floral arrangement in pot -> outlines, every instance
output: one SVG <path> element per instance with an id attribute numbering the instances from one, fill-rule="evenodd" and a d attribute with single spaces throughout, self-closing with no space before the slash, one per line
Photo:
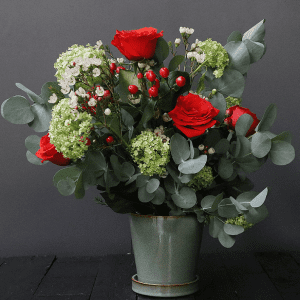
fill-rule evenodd
<path id="1" fill-rule="evenodd" d="M 253 191 L 254 184 L 246 177 L 247 173 L 256 172 L 269 158 L 275 165 L 286 165 L 294 159 L 295 152 L 291 142 L 291 134 L 286 131 L 279 134 L 272 133 L 270 129 L 276 117 L 276 104 L 270 104 L 263 113 L 249 111 L 246 100 L 242 98 L 246 77 L 251 64 L 259 60 L 266 52 L 264 19 L 242 35 L 238 30 L 229 35 L 225 47 L 209 38 L 204 41 L 189 42 L 194 29 L 180 27 L 181 38 L 176 38 L 174 43 L 165 41 L 161 32 L 151 27 L 127 31 L 117 31 L 111 43 L 127 58 L 115 58 L 108 47 L 99 40 L 95 46 L 84 46 L 74 45 L 60 55 L 55 65 L 57 82 L 49 82 L 43 85 L 40 96 L 20 84 L 15 84 L 27 94 L 31 102 L 22 96 L 11 97 L 2 103 L 1 114 L 7 120 L 15 124 L 27 124 L 37 132 L 49 132 L 43 136 L 31 135 L 25 139 L 27 161 L 37 165 L 44 165 L 49 161 L 62 167 L 54 176 L 53 183 L 61 194 L 67 196 L 74 193 L 76 198 L 84 198 L 86 188 L 95 185 L 100 192 L 97 202 L 108 206 L 117 213 L 134 213 L 143 215 L 166 216 L 197 215 L 198 222 L 208 224 L 210 236 L 218 239 L 225 248 L 233 246 L 236 236 L 264 219 L 268 213 L 264 203 L 269 190 Z"/>

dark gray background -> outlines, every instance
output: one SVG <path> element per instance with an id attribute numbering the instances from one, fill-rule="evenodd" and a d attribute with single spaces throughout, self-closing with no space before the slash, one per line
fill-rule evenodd
<path id="1" fill-rule="evenodd" d="M 18 81 L 38 94 L 44 82 L 55 80 L 53 65 L 59 54 L 67 50 L 72 44 L 94 44 L 100 39 L 106 44 L 110 44 L 116 30 L 128 30 L 151 26 L 164 31 L 164 38 L 168 41 L 180 37 L 179 26 L 190 27 L 196 29 L 190 41 L 203 40 L 209 37 L 225 45 L 228 35 L 237 29 L 243 33 L 262 19 L 266 19 L 266 34 L 267 52 L 263 59 L 251 66 L 243 96 L 243 106 L 247 107 L 261 118 L 269 103 L 277 103 L 278 115 L 271 131 L 278 134 L 283 131 L 291 131 L 296 152 L 299 147 L 299 62 L 300 6 L 298 0 L 260 0 L 244 1 L 236 0 L 226 1 L 142 0 L 118 1 L 32 0 L 0 0 L 0 45 L 1 102 L 15 95 L 26 95 L 14 85 Z M 0 117 L 1 132 L 0 248 L 0 256 L 43 255 L 49 254 L 66 255 L 103 255 L 109 253 L 126 253 L 130 251 L 130 229 L 127 215 L 116 214 L 108 208 L 96 204 L 93 200 L 98 191 L 90 187 L 84 199 L 78 200 L 74 196 L 64 197 L 60 195 L 52 183 L 53 175 L 61 168 L 50 163 L 44 166 L 36 166 L 29 163 L 26 158 L 24 141 L 27 136 L 36 133 L 26 125 L 13 125 Z M 241 235 L 232 249 L 227 250 L 221 246 L 217 240 L 210 237 L 206 228 L 202 246 L 202 252 L 235 251 L 300 250 L 299 217 L 300 206 L 298 193 L 299 173 L 299 158 L 287 166 L 276 166 L 269 161 L 258 171 L 249 176 L 255 183 L 255 191 L 261 191 L 268 185 L 271 189 L 266 201 L 270 216 L 264 221 L 246 233 Z M 111 46 L 116 57 L 122 57 L 116 48 Z"/>

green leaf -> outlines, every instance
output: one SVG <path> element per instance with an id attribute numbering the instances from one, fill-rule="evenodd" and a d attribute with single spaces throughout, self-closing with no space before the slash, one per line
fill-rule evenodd
<path id="1" fill-rule="evenodd" d="M 187 183 L 189 182 L 193 179 L 194 175 L 192 174 L 187 174 L 185 175 L 181 175 L 183 176 L 178 177 L 181 182 L 183 183 Z"/>
<path id="2" fill-rule="evenodd" d="M 201 210 L 195 209 L 194 212 L 196 213 L 197 219 L 199 223 L 203 223 L 205 220 L 204 212 Z"/>
<path id="3" fill-rule="evenodd" d="M 123 174 L 122 170 L 122 166 L 119 161 L 117 156 L 115 155 L 111 155 L 110 157 L 110 161 L 114 171 L 115 176 L 121 181 L 127 181 L 130 177 Z"/>
<path id="4" fill-rule="evenodd" d="M 217 154 L 225 154 L 229 149 L 230 144 L 228 140 L 226 139 L 222 139 L 220 140 L 219 140 L 217 144 L 214 147 L 215 150 Z"/>
<path id="5" fill-rule="evenodd" d="M 106 188 L 109 189 L 116 186 L 120 183 L 120 181 L 116 175 L 112 170 L 108 170 L 104 175 L 105 180 Z M 91 181 L 91 179 L 95 179 L 93 177 L 89 179 L 90 180 L 85 179 L 85 177 L 91 175 L 93 176 L 93 174 L 88 174 L 90 173 L 86 172 L 84 173 L 84 181 L 85 183 L 89 181 Z M 94 182 L 93 184 L 90 185 L 94 185 Z"/>
<path id="6" fill-rule="evenodd" d="M 230 197 L 230 198 L 233 204 L 235 205 L 238 212 L 241 213 L 244 211 L 245 211 L 249 210 L 239 202 L 236 200 L 231 196 Z"/>
<path id="7" fill-rule="evenodd" d="M 253 117 L 248 114 L 244 113 L 246 114 L 241 115 L 238 119 L 235 126 L 235 130 L 237 135 L 245 136 L 250 128 L 253 122 Z"/>
<path id="8" fill-rule="evenodd" d="M 265 201 L 266 197 L 268 193 L 268 188 L 266 188 L 256 196 L 250 203 L 251 206 L 255 208 L 260 207 Z"/>
<path id="9" fill-rule="evenodd" d="M 292 137 L 290 132 L 285 131 L 276 136 L 275 134 L 272 138 L 271 136 L 272 140 L 273 141 L 284 141 L 288 143 L 291 143 Z"/>
<path id="10" fill-rule="evenodd" d="M 244 228 L 242 226 L 230 224 L 224 224 L 224 229 L 225 233 L 227 233 L 229 235 L 236 235 L 240 234 L 244 232 Z"/>
<path id="11" fill-rule="evenodd" d="M 201 201 L 201 206 L 202 208 L 207 210 L 211 208 L 216 198 L 216 196 L 212 195 L 208 195 L 204 197 Z"/>
<path id="12" fill-rule="evenodd" d="M 255 224 L 265 219 L 268 215 L 268 211 L 265 205 L 263 203 L 263 205 L 257 208 L 249 207 L 249 211 L 248 212 L 244 214 L 246 221 L 250 223 Z"/>
<path id="13" fill-rule="evenodd" d="M 229 179 L 233 172 L 233 166 L 231 162 L 225 158 L 223 157 L 221 157 L 220 161 L 219 159 L 218 170 L 218 174 L 224 179 Z"/>
<path id="14" fill-rule="evenodd" d="M 175 182 L 172 177 L 173 176 L 167 176 L 164 180 L 164 186 L 167 192 L 171 194 L 175 194 L 176 192 L 176 186 Z"/>
<path id="15" fill-rule="evenodd" d="M 251 144 L 249 140 L 245 136 L 239 135 L 238 134 L 237 139 L 236 150 L 234 154 L 233 153 L 234 157 L 239 157 L 241 158 L 251 153 Z"/>
<path id="16" fill-rule="evenodd" d="M 209 233 L 213 238 L 217 238 L 220 232 L 223 231 L 224 224 L 223 222 L 219 220 L 220 219 L 216 217 L 212 217 L 210 218 L 209 227 Z"/>
<path id="17" fill-rule="evenodd" d="M 267 158 L 265 157 L 261 158 L 257 158 L 251 154 L 246 156 L 239 158 L 241 157 L 236 158 L 236 162 L 237 162 L 244 172 L 249 173 L 256 171 L 266 162 Z"/>
<path id="18" fill-rule="evenodd" d="M 235 239 L 231 236 L 227 234 L 224 230 L 221 230 L 219 234 L 218 235 L 218 239 L 221 244 L 226 248 L 230 248 L 234 245 L 235 241 Z"/>
<path id="19" fill-rule="evenodd" d="M 169 53 L 169 47 L 167 42 L 161 37 L 160 36 L 157 40 L 157 42 L 155 52 L 155 58 L 159 61 L 157 62 L 161 63 L 168 57 Z"/>
<path id="20" fill-rule="evenodd" d="M 189 92 L 191 86 L 190 85 L 190 78 L 189 73 L 182 71 L 171 71 L 168 77 L 168 82 L 170 87 L 173 87 L 171 86 L 176 85 L 177 87 L 176 80 L 179 76 L 183 76 L 186 80 L 186 82 L 184 86 L 182 87 L 180 87 L 179 91 L 175 94 L 177 99 L 179 95 L 181 95 L 186 92 Z"/>
<path id="21" fill-rule="evenodd" d="M 14 124 L 25 124 L 29 123 L 34 119 L 34 115 L 26 98 L 25 98 L 21 96 L 14 96 L 4 101 L 1 106 L 1 114 L 3 118 L 10 122 Z"/>
<path id="22" fill-rule="evenodd" d="M 190 158 L 193 159 L 194 157 L 195 152 L 194 149 L 196 148 L 193 147 L 193 143 L 190 139 L 189 141 L 190 151 Z"/>
<path id="23" fill-rule="evenodd" d="M 269 154 L 271 159 L 274 164 L 279 165 L 284 165 L 288 164 L 294 160 L 295 156 L 295 151 L 294 147 L 290 144 L 284 141 L 280 140 L 274 140 L 276 141 L 272 141 L 272 144 L 271 149 Z"/>
<path id="24" fill-rule="evenodd" d="M 155 196 L 154 197 L 151 201 L 152 203 L 156 205 L 160 205 L 164 203 L 165 197 L 165 192 L 163 188 L 162 187 L 158 187 L 158 189 L 154 192 Z"/>
<path id="25" fill-rule="evenodd" d="M 183 136 L 178 133 L 175 133 L 171 138 L 170 142 L 171 154 L 173 159 L 176 164 L 179 164 L 183 162 L 189 158 L 190 154 L 189 145 L 187 141 Z"/>
<path id="26" fill-rule="evenodd" d="M 141 202 L 145 203 L 149 202 L 155 197 L 155 193 L 148 193 L 146 189 L 146 186 L 143 186 L 138 189 L 138 197 Z"/>
<path id="27" fill-rule="evenodd" d="M 247 48 L 245 44 L 241 41 L 232 41 L 227 44 L 224 47 L 226 50 L 228 54 L 230 60 L 229 67 L 230 67 L 238 71 L 242 74 L 243 74 L 247 73 L 250 67 L 250 56 Z"/>
<path id="28" fill-rule="evenodd" d="M 231 42 L 232 41 L 236 42 L 238 41 L 242 41 L 242 34 L 238 31 L 233 31 L 229 36 L 227 39 L 227 43 Z"/>
<path id="29" fill-rule="evenodd" d="M 135 122 L 131 114 L 124 109 L 122 107 L 121 110 L 122 121 L 125 125 L 128 128 L 134 125 Z"/>
<path id="30" fill-rule="evenodd" d="M 153 117 L 155 113 L 154 109 L 156 102 L 154 100 L 150 99 L 147 104 L 144 110 L 142 117 L 138 126 L 140 127 L 147 128 L 147 122 L 151 120 Z"/>
<path id="31" fill-rule="evenodd" d="M 34 120 L 28 124 L 31 128 L 37 132 L 44 132 L 48 130 L 50 125 L 50 122 L 52 118 L 52 112 L 51 108 L 46 105 L 36 103 L 31 106 L 31 110 L 34 115 Z"/>
<path id="32" fill-rule="evenodd" d="M 171 195 L 171 197 L 174 202 L 178 207 L 183 208 L 190 208 L 194 206 L 197 202 L 197 199 L 196 194 L 193 189 L 192 189 L 188 187 L 183 187 L 179 192 L 179 194 L 175 194 Z"/>
<path id="33" fill-rule="evenodd" d="M 269 152 L 271 148 L 272 143 L 270 138 L 266 135 L 265 134 L 260 132 L 256 132 L 253 136 L 251 142 L 251 151 L 254 156 L 258 158 L 261 158 L 267 155 Z"/>
<path id="34" fill-rule="evenodd" d="M 254 42 L 248 39 L 247 39 L 243 41 L 243 42 L 246 46 L 248 50 L 250 57 L 250 62 L 251 64 L 257 61 L 263 56 L 265 48 L 263 44 L 262 43 Z"/>
<path id="35" fill-rule="evenodd" d="M 83 172 L 81 171 L 79 175 L 78 179 L 76 183 L 75 193 L 74 193 L 76 198 L 78 199 L 82 199 L 83 198 L 85 194 L 85 190 L 83 178 Z"/>
<path id="36" fill-rule="evenodd" d="M 135 168 L 134 167 L 131 163 L 127 162 L 124 162 L 121 167 L 121 171 L 123 175 L 127 176 L 129 178 L 133 176 L 135 172 Z"/>
<path id="37" fill-rule="evenodd" d="M 257 192 L 253 191 L 247 191 L 237 196 L 236 201 L 240 203 L 241 205 L 247 209 L 249 208 L 250 204 L 250 203 L 258 194 Z"/>
<path id="38" fill-rule="evenodd" d="M 136 173 L 138 174 L 134 174 L 125 184 L 125 186 L 128 185 L 137 179 L 137 177 L 141 175 L 140 173 Z"/>
<path id="39" fill-rule="evenodd" d="M 273 124 L 276 118 L 277 114 L 277 108 L 275 104 L 270 104 L 266 110 L 260 122 L 257 126 L 255 130 L 258 131 L 268 131 Z"/>
<path id="40" fill-rule="evenodd" d="M 216 117 L 213 119 L 215 119 L 222 123 L 224 119 L 226 108 L 226 102 L 225 98 L 221 93 L 217 92 L 209 101 L 214 107 L 220 110 L 220 111 Z"/>
<path id="41" fill-rule="evenodd" d="M 50 87 L 51 87 L 58 91 L 62 90 L 61 89 L 57 82 L 47 82 L 42 86 L 41 93 L 40 97 L 45 101 L 41 104 L 45 104 L 49 102 L 48 101 L 50 97 L 55 92 L 50 89 Z"/>
<path id="42" fill-rule="evenodd" d="M 22 90 L 28 95 L 29 99 L 37 103 L 41 104 L 45 104 L 46 102 L 45 100 L 30 90 L 20 83 L 16 83 L 16 86 Z"/>
<path id="43" fill-rule="evenodd" d="M 182 55 L 177 55 L 173 57 L 170 62 L 168 67 L 169 71 L 174 71 L 184 60 L 184 56 Z"/>
<path id="44" fill-rule="evenodd" d="M 146 187 L 146 191 L 149 193 L 154 193 L 158 188 L 160 184 L 160 181 L 159 180 L 155 178 L 152 178 L 147 182 Z"/>
<path id="45" fill-rule="evenodd" d="M 53 180 L 54 186 L 57 187 L 59 181 L 63 180 L 67 180 L 68 177 L 74 181 L 78 180 L 82 172 L 81 170 L 74 166 L 71 167 L 69 167 L 61 169 L 54 175 Z"/>
<path id="46" fill-rule="evenodd" d="M 236 208 L 234 204 L 232 202 L 230 198 L 225 198 L 219 203 L 218 208 L 218 214 L 222 217 L 228 218 L 232 218 L 237 217 L 239 213 Z"/>
<path id="47" fill-rule="evenodd" d="M 119 94 L 120 98 L 121 98 L 123 103 L 127 103 L 129 102 L 127 97 L 130 95 L 131 95 L 128 89 L 128 86 L 131 85 L 136 85 L 140 90 L 141 88 L 138 78 L 137 77 L 134 72 L 127 70 L 120 70 L 119 75 L 119 83 L 115 89 L 115 92 Z"/>
<path id="48" fill-rule="evenodd" d="M 205 165 L 207 161 L 207 155 L 202 155 L 195 159 L 190 159 L 181 163 L 178 167 L 178 169 L 181 173 L 186 174 L 195 174 L 199 172 Z"/>
<path id="49" fill-rule="evenodd" d="M 74 193 L 76 186 L 75 182 L 70 178 L 68 177 L 64 180 L 60 180 L 57 184 L 57 188 L 60 193 L 64 196 L 68 196 Z"/>
<path id="50" fill-rule="evenodd" d="M 220 78 L 216 78 L 210 82 L 210 86 L 212 89 L 216 89 L 216 90 L 224 95 L 229 96 L 240 98 L 241 98 L 245 85 L 245 81 L 244 77 L 239 71 L 227 68 L 224 72 L 222 77 Z"/>
<path id="51" fill-rule="evenodd" d="M 36 165 L 43 165 L 49 162 L 50 161 L 44 161 L 42 164 L 40 157 L 39 159 L 36 155 L 29 151 L 26 152 L 26 157 L 29 162 Z"/>
<path id="52" fill-rule="evenodd" d="M 214 211 L 218 209 L 219 204 L 222 200 L 223 198 L 223 192 L 221 193 L 216 196 L 214 201 L 210 209 L 210 211 Z"/>
<path id="53" fill-rule="evenodd" d="M 260 44 L 263 40 L 265 35 L 265 31 L 264 26 L 265 19 L 264 19 L 251 28 L 246 32 L 244 34 L 242 38 L 243 41 L 247 39 L 248 39 L 254 42 L 260 42 Z"/>
<path id="54" fill-rule="evenodd" d="M 149 180 L 150 176 L 142 175 L 141 175 L 137 177 L 136 184 L 137 187 L 141 187 L 146 185 Z"/>
<path id="55" fill-rule="evenodd" d="M 25 146 L 31 153 L 35 155 L 35 154 L 40 148 L 40 140 L 41 138 L 35 135 L 29 135 L 25 140 Z"/>

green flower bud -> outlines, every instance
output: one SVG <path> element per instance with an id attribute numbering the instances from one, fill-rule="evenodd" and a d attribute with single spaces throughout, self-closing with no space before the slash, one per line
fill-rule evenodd
<path id="1" fill-rule="evenodd" d="M 213 175 L 212 168 L 208 166 L 204 166 L 193 178 L 187 185 L 197 191 L 203 189 L 204 189 L 210 186 L 214 179 Z"/>
<path id="2" fill-rule="evenodd" d="M 237 225 L 242 226 L 245 230 L 250 228 L 255 224 L 249 223 L 247 222 L 244 216 L 245 215 L 240 215 L 242 216 L 239 216 L 235 218 L 233 218 L 227 219 L 225 223 L 228 224 Z"/>

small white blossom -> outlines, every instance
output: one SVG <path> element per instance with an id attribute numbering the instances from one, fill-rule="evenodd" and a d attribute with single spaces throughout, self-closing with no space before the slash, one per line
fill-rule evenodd
<path id="1" fill-rule="evenodd" d="M 114 59 L 110 59 L 109 60 L 111 63 L 115 63 L 118 62 Z"/>
<path id="2" fill-rule="evenodd" d="M 93 98 L 92 98 L 88 101 L 88 105 L 91 106 L 91 107 L 96 105 L 97 103 L 97 101 Z"/>
<path id="3" fill-rule="evenodd" d="M 101 40 L 98 40 L 96 43 L 95 48 L 99 49 L 103 44 Z"/>
<path id="4" fill-rule="evenodd" d="M 81 87 L 79 87 L 79 88 L 76 92 L 77 95 L 83 97 L 84 97 L 86 93 L 85 94 L 85 90 Z"/>
<path id="5" fill-rule="evenodd" d="M 69 94 L 70 90 L 70 87 L 65 87 L 61 89 L 61 91 L 64 95 Z"/>
<path id="6" fill-rule="evenodd" d="M 76 77 L 77 76 L 80 74 L 80 67 L 81 66 L 77 65 L 75 67 L 71 69 L 72 73 L 72 75 Z"/>
<path id="7" fill-rule="evenodd" d="M 203 63 L 205 60 L 205 54 L 204 53 L 202 54 L 196 54 L 196 56 L 195 57 L 198 63 Z"/>
<path id="8" fill-rule="evenodd" d="M 83 60 L 84 61 L 82 57 L 76 57 L 74 60 L 75 64 L 79 66 L 83 64 Z"/>
<path id="9" fill-rule="evenodd" d="M 196 43 L 192 43 L 191 45 L 191 49 L 189 50 L 194 50 L 196 47 Z"/>
<path id="10" fill-rule="evenodd" d="M 94 57 L 94 59 L 93 57 L 91 61 L 92 63 L 93 64 L 97 66 L 101 65 L 102 64 L 102 60 L 99 58 Z"/>
<path id="11" fill-rule="evenodd" d="M 69 80 L 70 85 L 75 85 L 76 81 L 75 77 L 73 76 L 70 78 L 70 82 Z"/>
<path id="12" fill-rule="evenodd" d="M 50 103 L 56 103 L 57 99 L 58 99 L 56 94 L 54 92 L 50 97 L 48 101 Z"/>
<path id="13" fill-rule="evenodd" d="M 138 63 L 139 70 L 140 69 L 142 69 L 146 67 L 146 64 L 144 63 Z"/>
<path id="14" fill-rule="evenodd" d="M 210 154 L 214 154 L 215 153 L 215 149 L 213 148 L 209 148 L 208 153 Z"/>
<path id="15" fill-rule="evenodd" d="M 168 122 L 172 120 L 172 118 L 167 114 L 169 113 L 164 113 L 162 116 L 162 118 L 164 122 Z"/>
<path id="16" fill-rule="evenodd" d="M 117 58 L 117 62 L 120 64 L 124 63 L 124 58 Z"/>
<path id="17" fill-rule="evenodd" d="M 180 26 L 179 31 L 181 34 L 186 32 L 187 28 L 185 27 L 181 27 Z"/>
<path id="18" fill-rule="evenodd" d="M 186 33 L 190 35 L 194 33 L 194 29 L 192 28 L 187 28 Z"/>
<path id="19" fill-rule="evenodd" d="M 100 75 L 100 69 L 99 68 L 95 68 L 93 71 L 93 76 L 96 77 Z"/>
<path id="20" fill-rule="evenodd" d="M 104 112 L 105 115 L 110 115 L 111 114 L 111 110 L 108 108 L 106 108 Z"/>
<path id="21" fill-rule="evenodd" d="M 203 149 L 204 151 L 205 146 L 202 144 L 198 146 L 198 149 L 202 151 Z"/>
<path id="22" fill-rule="evenodd" d="M 175 40 L 175 44 L 179 45 L 181 43 L 181 39 L 180 38 L 176 38 Z"/>
<path id="23" fill-rule="evenodd" d="M 147 71 L 151 68 L 150 65 L 147 65 L 145 69 Z"/>
<path id="24" fill-rule="evenodd" d="M 103 87 L 99 86 L 97 86 L 96 91 L 97 96 L 103 96 L 104 95 L 104 91 Z"/>
<path id="25" fill-rule="evenodd" d="M 155 61 L 154 60 L 150 60 L 149 63 L 150 66 L 154 66 L 155 65 Z"/>

